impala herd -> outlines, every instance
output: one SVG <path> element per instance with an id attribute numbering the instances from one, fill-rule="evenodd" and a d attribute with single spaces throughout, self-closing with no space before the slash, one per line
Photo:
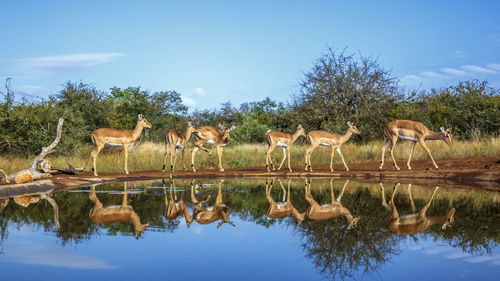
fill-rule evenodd
<path id="1" fill-rule="evenodd" d="M 330 169 L 333 173 L 333 162 L 335 150 L 338 153 L 347 171 L 349 170 L 340 148 L 354 134 L 362 134 L 355 124 L 347 122 L 348 129 L 344 135 L 337 134 L 320 130 L 306 132 L 300 123 L 293 134 L 270 130 L 264 135 L 269 148 L 265 151 L 266 168 L 267 172 L 276 171 L 271 158 L 271 153 L 277 146 L 283 148 L 283 158 L 277 170 L 279 171 L 287 158 L 288 170 L 292 172 L 290 161 L 290 150 L 293 144 L 302 135 L 311 144 L 305 153 L 305 171 L 313 171 L 311 163 L 311 154 L 319 146 L 331 147 L 331 154 Z M 184 152 L 187 143 L 193 135 L 195 139 L 194 147 L 191 153 L 191 170 L 196 173 L 194 161 L 196 153 L 200 148 L 211 155 L 211 150 L 201 144 L 206 143 L 215 145 L 217 153 L 220 173 L 225 171 L 222 165 L 222 148 L 231 140 L 230 133 L 236 126 L 228 128 L 219 124 L 218 129 L 211 126 L 203 126 L 196 128 L 189 122 L 184 134 L 174 130 L 168 130 L 165 135 L 165 150 L 162 171 L 165 171 L 168 154 L 170 153 L 170 170 L 174 171 L 178 151 L 182 151 L 183 168 L 185 169 Z M 385 152 L 388 148 L 395 170 L 400 171 L 393 154 L 398 139 L 411 141 L 410 154 L 407 163 L 408 170 L 412 169 L 410 163 L 415 146 L 418 142 L 427 152 L 436 170 L 439 169 L 429 149 L 425 144 L 425 140 L 442 140 L 452 148 L 454 147 L 453 136 L 449 129 L 441 127 L 439 132 L 432 131 L 419 122 L 407 120 L 395 120 L 385 124 L 383 131 L 388 140 L 382 148 L 382 155 L 379 170 L 383 169 Z M 151 124 L 139 113 L 135 130 L 120 130 L 108 128 L 97 129 L 92 133 L 91 138 L 96 147 L 91 153 L 92 169 L 94 176 L 98 176 L 96 164 L 98 154 L 105 145 L 114 146 L 123 146 L 125 159 L 124 170 L 128 175 L 128 152 L 130 147 L 140 136 L 144 128 L 151 128 Z"/>

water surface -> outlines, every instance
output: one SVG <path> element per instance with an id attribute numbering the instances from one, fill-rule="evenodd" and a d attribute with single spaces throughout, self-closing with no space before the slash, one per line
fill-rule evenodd
<path id="1" fill-rule="evenodd" d="M 0 199 L 0 267 L 3 280 L 87 280 L 91 278 L 105 279 L 184 280 L 214 279 L 223 280 L 321 280 L 344 279 L 384 280 L 459 279 L 497 280 L 500 272 L 500 213 L 499 194 L 487 191 L 388 184 L 365 184 L 352 181 L 316 179 L 309 181 L 297 179 L 287 180 L 239 179 L 235 180 L 191 180 L 126 182 L 87 187 L 53 193 L 42 193 Z"/>

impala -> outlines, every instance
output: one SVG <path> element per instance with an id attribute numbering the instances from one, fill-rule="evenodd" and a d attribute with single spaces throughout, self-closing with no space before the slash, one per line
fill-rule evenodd
<path id="1" fill-rule="evenodd" d="M 333 177 L 330 182 L 330 190 L 331 200 L 330 204 L 323 204 L 321 205 L 317 203 L 311 194 L 311 179 L 305 179 L 305 198 L 308 202 L 310 206 L 306 212 L 308 217 L 313 220 L 324 220 L 341 216 L 344 216 L 347 220 L 349 224 L 347 229 L 349 230 L 355 227 L 360 219 L 359 217 L 353 217 L 349 209 L 348 209 L 342 205 L 341 200 L 344 193 L 345 189 L 349 182 L 349 179 L 345 182 L 341 192 L 336 200 L 333 189 Z"/>
<path id="2" fill-rule="evenodd" d="M 382 183 L 380 183 L 382 198 L 382 205 L 388 210 L 390 214 L 386 221 L 386 226 L 392 233 L 407 234 L 413 234 L 423 232 L 430 226 L 434 224 L 442 224 L 442 230 L 446 230 L 446 228 L 451 227 L 454 222 L 455 208 L 452 208 L 447 215 L 441 216 L 427 216 L 426 213 L 427 209 L 429 208 L 436 193 L 439 188 L 440 187 L 436 186 L 428 203 L 417 213 L 411 192 L 411 184 L 409 184 L 408 189 L 413 213 L 408 215 L 400 216 L 394 203 L 394 198 L 400 183 L 395 184 L 393 193 L 389 205 L 385 200 L 384 187 Z"/>
<path id="3" fill-rule="evenodd" d="M 178 150 L 182 150 L 182 154 L 183 168 L 185 171 L 185 165 L 184 154 L 185 146 L 195 128 L 193 127 L 191 122 L 188 123 L 186 130 L 184 134 L 179 133 L 177 130 L 172 129 L 166 132 L 165 137 L 165 152 L 163 162 L 163 166 L 162 171 L 165 171 L 167 157 L 170 148 L 170 165 L 171 171 L 174 171 L 176 159 L 177 159 L 177 154 Z M 175 153 L 175 158 L 174 156 Z"/>
<path id="4" fill-rule="evenodd" d="M 288 182 L 288 187 L 286 191 L 280 179 L 278 179 L 279 184 L 280 184 L 283 191 L 283 198 L 281 202 L 275 202 L 270 193 L 274 183 L 274 179 L 269 182 L 266 178 L 266 197 L 269 203 L 269 207 L 265 215 L 270 218 L 283 218 L 291 215 L 297 220 L 299 224 L 304 220 L 305 213 L 298 212 L 296 208 L 292 204 L 290 198 L 290 190 L 291 180 L 289 177 Z"/>
<path id="5" fill-rule="evenodd" d="M 91 191 L 95 191 L 90 193 L 89 198 L 93 203 L 94 205 L 90 212 L 89 217 L 94 223 L 110 224 L 118 222 L 124 222 L 131 221 L 134 227 L 135 233 L 135 237 L 139 238 L 143 231 L 145 231 L 149 225 L 141 223 L 139 215 L 134 211 L 132 207 L 128 205 L 127 182 L 124 182 L 124 192 L 121 206 L 110 206 L 104 207 L 96 195 L 95 190 L 96 185 L 92 185 Z"/>
<path id="6" fill-rule="evenodd" d="M 194 173 L 196 171 L 194 165 L 195 154 L 200 148 L 207 152 L 211 155 L 211 150 L 208 149 L 202 146 L 203 143 L 215 144 L 218 156 L 220 173 L 225 171 L 222 165 L 222 149 L 230 140 L 230 132 L 235 129 L 234 124 L 231 128 L 226 128 L 219 124 L 219 129 L 215 128 L 211 126 L 202 126 L 194 130 L 193 134 L 196 140 L 195 145 L 192 151 L 192 162 L 191 167 Z"/>
<path id="7" fill-rule="evenodd" d="M 265 134 L 266 140 L 268 144 L 268 148 L 265 154 L 266 158 L 266 168 L 269 173 L 270 171 L 269 166 L 269 162 L 272 169 L 275 170 L 271 157 L 271 152 L 278 146 L 283 148 L 283 159 L 278 169 L 279 171 L 288 155 L 288 166 L 290 173 L 292 170 L 290 164 L 290 149 L 293 144 L 298 138 L 300 136 L 306 136 L 303 128 L 301 124 L 299 124 L 296 129 L 296 130 L 293 134 L 276 131 L 272 131 L 270 130 Z"/>
<path id="8" fill-rule="evenodd" d="M 224 180 L 220 179 L 218 185 L 218 191 L 217 195 L 216 200 L 213 206 L 203 207 L 203 204 L 209 201 L 211 197 L 210 194 L 204 201 L 198 201 L 194 194 L 194 179 L 191 183 L 191 199 L 194 206 L 194 211 L 192 216 L 193 220 L 194 220 L 201 224 L 209 224 L 217 220 L 221 220 L 217 226 L 217 228 L 221 227 L 224 223 L 228 223 L 234 227 L 235 225 L 229 218 L 230 211 L 222 201 L 222 192 L 221 188 Z"/>
<path id="9" fill-rule="evenodd" d="M 389 147 L 389 153 L 392 159 L 395 168 L 398 172 L 400 169 L 396 162 L 393 153 L 397 140 L 399 139 L 412 141 L 411 143 L 410 154 L 407 163 L 408 170 L 411 170 L 410 162 L 415 146 L 417 142 L 427 151 L 437 171 L 439 168 L 433 158 L 429 149 L 424 142 L 427 140 L 442 140 L 452 148 L 454 148 L 453 136 L 449 129 L 440 128 L 440 132 L 434 132 L 430 130 L 421 123 L 419 122 L 407 120 L 394 120 L 384 125 L 384 134 L 387 136 L 388 140 L 382 149 L 382 157 L 379 169 L 381 171 L 383 167 L 384 163 L 385 150 Z"/>
<path id="10" fill-rule="evenodd" d="M 165 200 L 164 205 L 165 203 L 165 209 L 164 213 L 165 217 L 169 220 L 174 220 L 179 216 L 183 214 L 188 228 L 192 222 L 192 218 L 190 214 L 188 209 L 183 200 L 184 191 L 183 190 L 180 196 L 179 195 L 180 199 L 177 198 L 177 194 L 174 195 L 173 189 L 175 185 L 173 180 L 170 187 L 169 195 L 168 197 L 166 193 L 166 189 L 164 189 Z M 163 184 L 165 187 L 165 183 L 163 180 Z"/>
<path id="11" fill-rule="evenodd" d="M 109 128 L 101 128 L 94 131 L 91 136 L 92 140 L 96 147 L 91 153 L 92 167 L 93 173 L 94 171 L 94 176 L 98 176 L 97 171 L 96 165 L 97 157 L 99 153 L 105 145 L 114 146 L 123 146 L 125 158 L 124 168 L 125 174 L 129 174 L 128 169 L 128 154 L 129 148 L 141 134 L 144 128 L 151 128 L 152 125 L 139 113 L 138 118 L 136 126 L 134 130 L 120 130 Z"/>
<path id="12" fill-rule="evenodd" d="M 353 133 L 357 134 L 361 133 L 359 129 L 353 124 L 347 121 L 348 128 L 345 134 L 341 135 L 329 132 L 319 130 L 315 131 L 312 131 L 307 134 L 306 138 L 310 144 L 310 147 L 306 150 L 305 155 L 305 172 L 309 169 L 312 173 L 311 160 L 311 154 L 319 145 L 328 147 L 329 145 L 331 148 L 331 156 L 330 169 L 333 173 L 334 149 L 339 154 L 345 167 L 348 172 L 349 169 L 345 162 L 343 155 L 340 149 L 341 145 L 348 141 Z"/>

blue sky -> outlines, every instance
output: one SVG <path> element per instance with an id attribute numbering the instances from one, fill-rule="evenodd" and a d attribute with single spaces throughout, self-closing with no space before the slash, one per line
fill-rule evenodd
<path id="1" fill-rule="evenodd" d="M 409 89 L 425 89 L 449 86 L 466 79 L 487 79 L 495 88 L 500 86 L 500 2 L 492 1 L 188 1 L 19 1 L 3 2 L 0 23 L 0 80 L 11 77 L 11 87 L 20 95 L 46 97 L 60 90 L 66 81 L 83 81 L 106 91 L 113 87 L 139 86 L 150 91 L 173 90 L 182 93 L 184 101 L 192 109 L 214 108 L 229 100 L 235 105 L 245 102 L 261 100 L 268 96 L 275 100 L 285 101 L 298 92 L 298 84 L 304 73 L 310 70 L 312 65 L 329 47 L 340 48 L 348 47 L 348 51 L 378 58 L 382 65 L 401 80 L 401 84 Z"/>

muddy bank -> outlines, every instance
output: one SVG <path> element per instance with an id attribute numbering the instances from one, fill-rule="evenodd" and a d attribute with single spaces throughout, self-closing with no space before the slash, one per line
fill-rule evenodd
<path id="1" fill-rule="evenodd" d="M 11 193 L 17 189 L 26 191 L 26 189 L 44 189 L 53 188 L 58 189 L 117 181 L 140 180 L 170 178 L 170 173 L 173 178 L 184 179 L 201 179 L 246 177 L 253 178 L 287 177 L 302 178 L 308 177 L 319 178 L 331 177 L 342 178 L 348 178 L 358 181 L 374 183 L 382 182 L 386 183 L 397 182 L 428 186 L 434 186 L 438 185 L 442 187 L 484 189 L 485 190 L 500 191 L 500 157 L 476 157 L 457 159 L 453 158 L 447 159 L 438 159 L 439 170 L 433 170 L 431 162 L 427 160 L 412 161 L 412 171 L 395 171 L 392 165 L 386 165 L 385 170 L 381 172 L 378 171 L 379 162 L 349 163 L 350 172 L 346 172 L 342 164 L 334 165 L 334 172 L 330 172 L 328 165 L 321 165 L 313 166 L 314 172 L 304 172 L 304 166 L 293 166 L 293 172 L 289 172 L 287 168 L 273 172 L 267 172 L 264 167 L 238 168 L 240 169 L 228 168 L 223 173 L 216 170 L 200 170 L 195 173 L 188 171 L 162 172 L 158 170 L 154 171 L 135 171 L 127 175 L 119 173 L 100 173 L 99 177 L 94 177 L 91 172 L 85 172 L 78 176 L 74 175 L 57 174 L 41 181 L 26 185 L 18 185 L 0 186 L 0 196 L 4 193 Z M 402 167 L 406 167 L 406 163 L 397 163 Z"/>

